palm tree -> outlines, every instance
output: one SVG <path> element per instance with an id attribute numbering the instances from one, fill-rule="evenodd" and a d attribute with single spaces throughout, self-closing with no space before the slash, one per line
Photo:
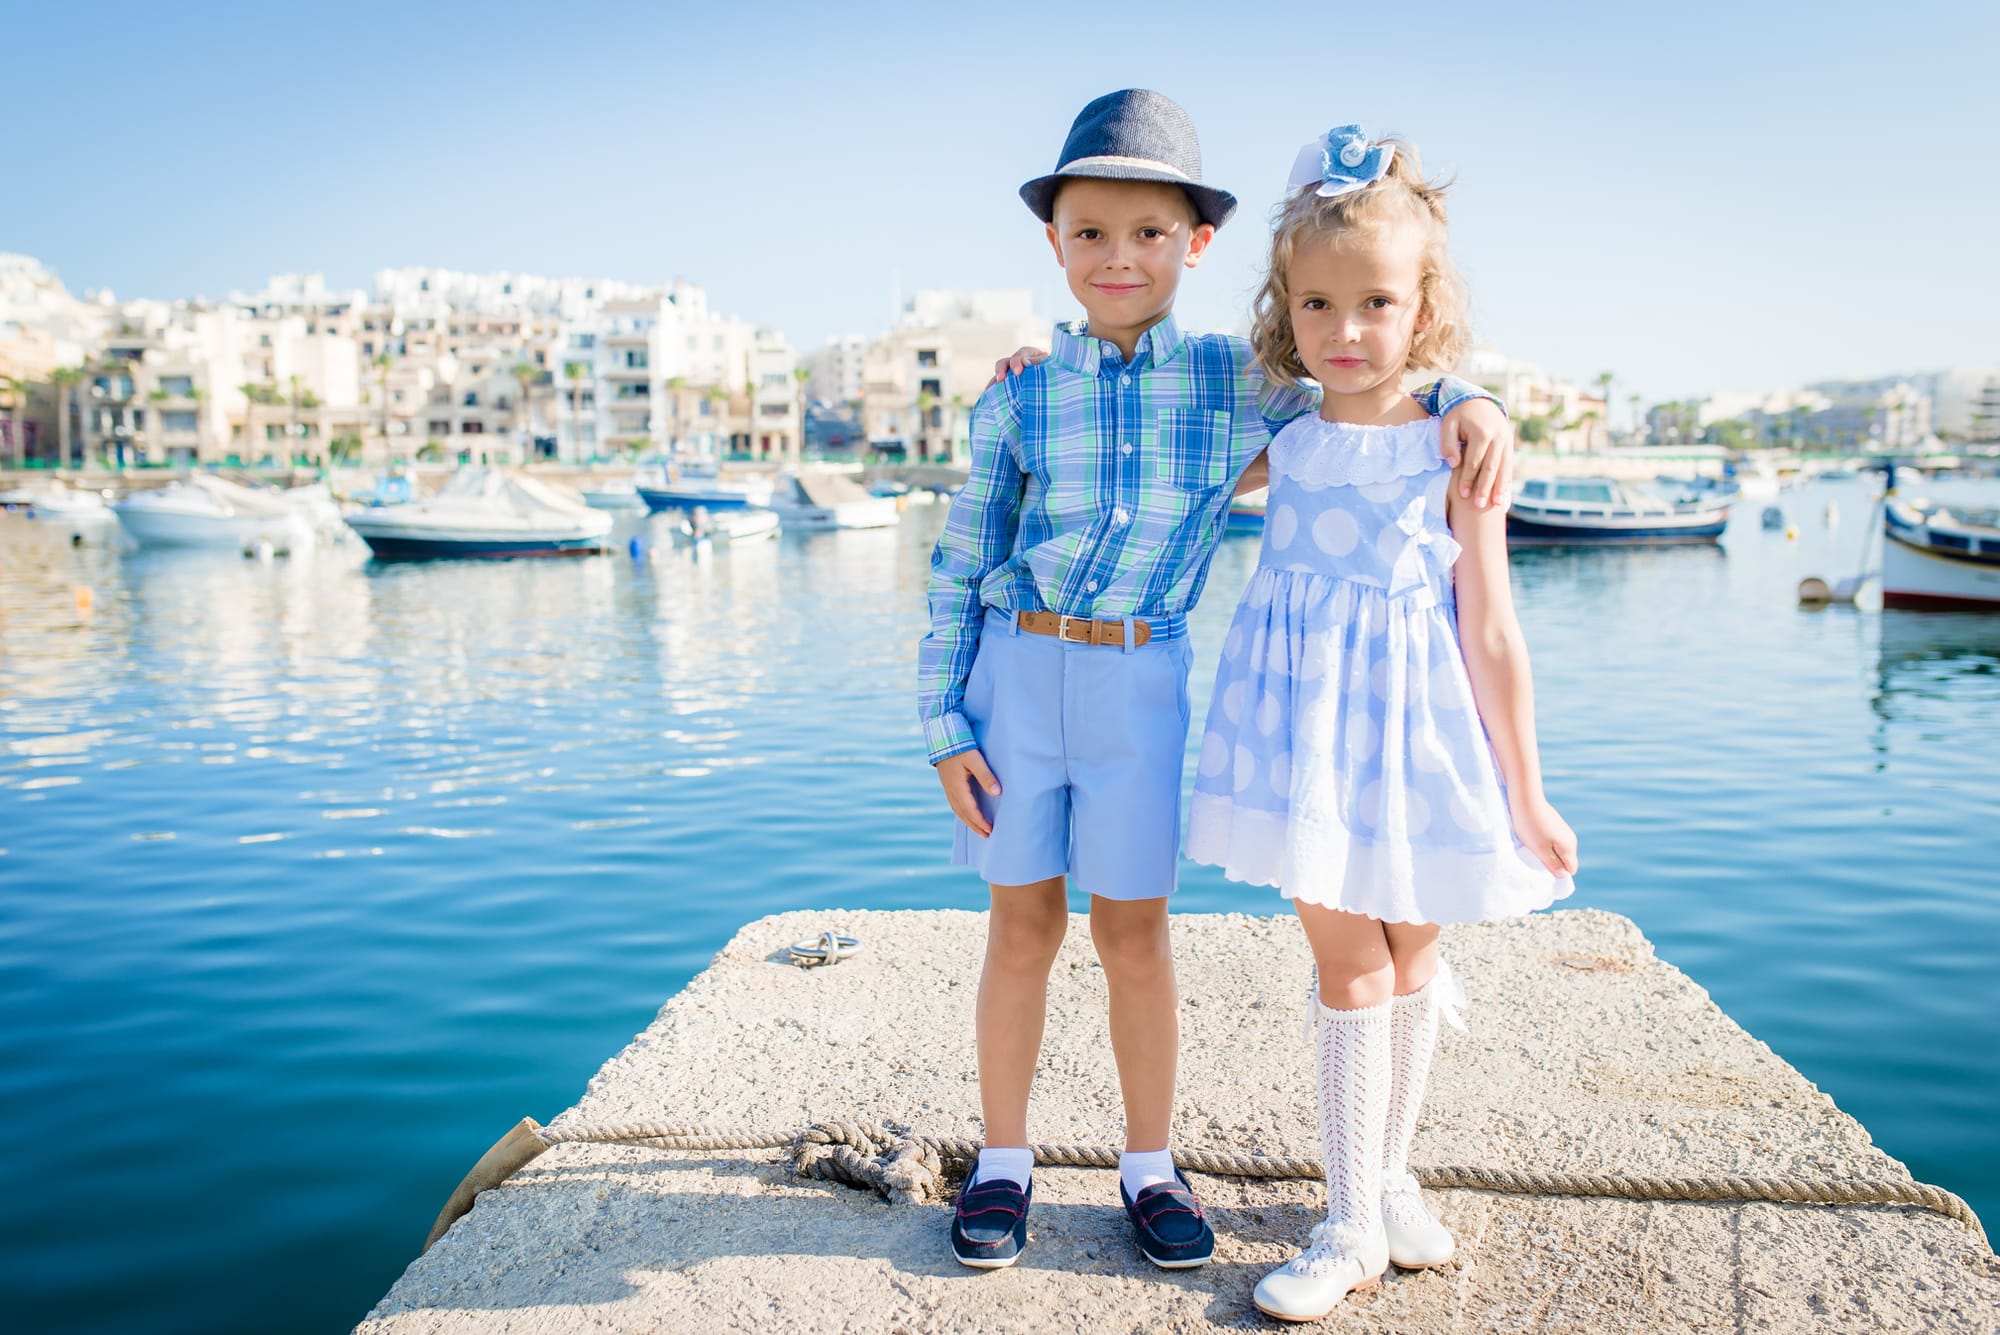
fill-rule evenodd
<path id="1" fill-rule="evenodd" d="M 1603 419 L 1607 429 L 1607 444 L 1609 440 L 1609 422 L 1611 406 L 1611 387 L 1614 382 L 1614 374 L 1608 370 L 1599 372 L 1593 381 L 1604 403 Z"/>
<path id="2" fill-rule="evenodd" d="M 358 433 L 346 432 L 332 438 L 328 446 L 328 455 L 331 463 L 338 466 L 353 462 L 361 455 L 363 441 Z"/>
<path id="3" fill-rule="evenodd" d="M 75 402 L 77 388 L 85 378 L 84 368 L 80 367 L 59 367 L 50 375 L 57 394 L 59 462 L 65 465 L 71 464 L 70 435 L 70 415 Z"/>
<path id="4" fill-rule="evenodd" d="M 948 460 L 956 460 L 956 432 L 957 424 L 967 406 L 962 395 L 954 394 L 949 401 L 950 412 L 946 415 L 946 451 Z"/>
<path id="5" fill-rule="evenodd" d="M 588 377 L 589 369 L 584 362 L 573 361 L 565 364 L 564 375 L 570 384 L 572 423 L 577 443 L 576 458 L 582 458 L 582 445 L 581 392 L 584 382 Z"/>
<path id="6" fill-rule="evenodd" d="M 1633 393 L 1628 396 L 1628 405 L 1630 409 L 1630 429 L 1631 437 L 1635 443 L 1640 442 L 1642 423 L 1641 411 L 1643 400 L 1641 394 Z"/>
<path id="7" fill-rule="evenodd" d="M 171 397 L 166 390 L 157 386 L 146 394 L 147 402 L 152 405 L 152 410 L 147 419 L 147 426 L 144 434 L 146 438 L 159 444 L 162 455 L 165 451 L 165 436 L 164 417 L 162 405 Z"/>
<path id="8" fill-rule="evenodd" d="M 712 413 L 719 424 L 726 416 L 726 410 L 728 399 L 728 392 L 718 383 L 710 388 L 706 397 L 713 406 Z M 718 458 L 727 451 L 718 449 L 717 454 Z"/>
<path id="9" fill-rule="evenodd" d="M 395 463 L 390 442 L 390 398 L 387 385 L 388 375 L 394 360 L 391 354 L 386 349 L 372 360 L 377 374 L 378 391 L 381 403 L 381 431 L 385 461 L 392 469 Z"/>
<path id="10" fill-rule="evenodd" d="M 927 459 L 931 458 L 929 429 L 931 413 L 938 401 L 939 396 L 928 390 L 921 390 L 917 398 L 918 428 L 921 441 L 920 458 Z"/>
<path id="11" fill-rule="evenodd" d="M 29 391 L 28 382 L 24 379 L 8 376 L 0 376 L 0 391 L 4 391 L 9 398 L 10 426 L 9 440 L 13 457 L 12 466 L 21 467 L 26 461 L 24 430 L 24 411 Z"/>
<path id="12" fill-rule="evenodd" d="M 683 417 L 681 411 L 683 404 L 683 395 L 687 385 L 686 377 L 677 375 L 665 381 L 671 395 L 669 414 L 672 425 L 670 426 L 667 453 L 670 458 L 679 455 L 682 433 Z"/>
<path id="13" fill-rule="evenodd" d="M 803 460 L 805 445 L 805 433 L 807 412 L 806 393 L 806 385 L 811 373 L 807 368 L 801 366 L 793 369 L 792 374 L 795 384 L 795 398 L 797 410 L 797 434 L 795 438 L 792 462 L 797 463 Z"/>
<path id="14" fill-rule="evenodd" d="M 522 448 L 522 458 L 524 462 L 533 455 L 531 432 L 532 424 L 528 409 L 530 388 L 541 375 L 541 368 L 525 360 L 514 363 L 509 369 L 519 388 L 519 400 L 516 410 L 516 434 Z"/>

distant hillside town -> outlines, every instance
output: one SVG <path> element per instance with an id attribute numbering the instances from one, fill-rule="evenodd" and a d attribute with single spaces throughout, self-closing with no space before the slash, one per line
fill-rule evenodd
<path id="1" fill-rule="evenodd" d="M 713 310 L 703 287 L 402 268 L 375 273 L 372 291 L 330 289 L 319 275 L 283 275 L 222 301 L 121 299 L 101 290 L 78 297 L 34 258 L 0 253 L 0 466 L 393 465 L 406 462 L 567 463 L 658 457 L 787 461 L 809 454 L 951 464 L 965 461 L 970 412 L 999 358 L 1024 345 L 1047 345 L 1050 325 L 1026 291 L 918 291 L 885 333 L 841 337 L 802 357 L 780 332 Z M 1579 454 L 1611 444 L 1777 446 L 1843 452 L 1916 449 L 2000 435 L 2000 371 L 1951 371 L 1649 405 L 1634 395 L 1617 415 L 1614 375 L 1573 384 L 1488 348 L 1474 348 L 1458 372 L 1491 388 L 1510 407 L 1525 447 Z"/>

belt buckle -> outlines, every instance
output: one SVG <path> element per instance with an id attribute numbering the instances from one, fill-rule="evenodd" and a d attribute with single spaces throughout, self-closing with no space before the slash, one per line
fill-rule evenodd
<path id="1" fill-rule="evenodd" d="M 1088 644 L 1093 642 L 1092 638 L 1087 635 L 1081 639 L 1072 639 L 1067 632 L 1073 620 L 1080 623 L 1087 622 L 1089 618 L 1073 618 L 1067 615 L 1058 614 L 1059 618 L 1057 638 L 1062 641 L 1071 643 Z"/>

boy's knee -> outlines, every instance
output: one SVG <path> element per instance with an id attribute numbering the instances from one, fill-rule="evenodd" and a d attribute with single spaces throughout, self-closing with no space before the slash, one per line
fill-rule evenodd
<path id="1" fill-rule="evenodd" d="M 1172 964 L 1170 941 L 1164 914 L 1093 912 L 1091 922 L 1093 942 L 1100 960 L 1108 973 L 1127 975 L 1171 972 Z"/>
<path id="2" fill-rule="evenodd" d="M 997 894 L 988 920 L 989 953 L 999 958 L 1003 963 L 1048 966 L 1061 946 L 1068 926 L 1067 904 L 1059 891 L 1052 896 L 1023 888 L 1024 893 L 1003 897 Z"/>

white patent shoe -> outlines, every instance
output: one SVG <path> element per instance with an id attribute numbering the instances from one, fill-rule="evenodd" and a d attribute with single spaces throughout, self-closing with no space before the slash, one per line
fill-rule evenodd
<path id="1" fill-rule="evenodd" d="M 1252 1298 L 1259 1310 L 1278 1319 L 1297 1322 L 1319 1321 L 1329 1315 L 1350 1292 L 1376 1285 L 1390 1262 L 1384 1234 L 1353 1223 L 1325 1221 L 1312 1228 L 1308 1248 L 1298 1257 L 1266 1275 L 1257 1285 Z"/>
<path id="2" fill-rule="evenodd" d="M 1382 1213 L 1389 1261 L 1399 1267 L 1411 1270 L 1441 1266 L 1451 1261 L 1456 1245 L 1451 1234 L 1425 1207 L 1415 1178 L 1405 1172 L 1400 1182 L 1392 1179 L 1385 1185 Z"/>

